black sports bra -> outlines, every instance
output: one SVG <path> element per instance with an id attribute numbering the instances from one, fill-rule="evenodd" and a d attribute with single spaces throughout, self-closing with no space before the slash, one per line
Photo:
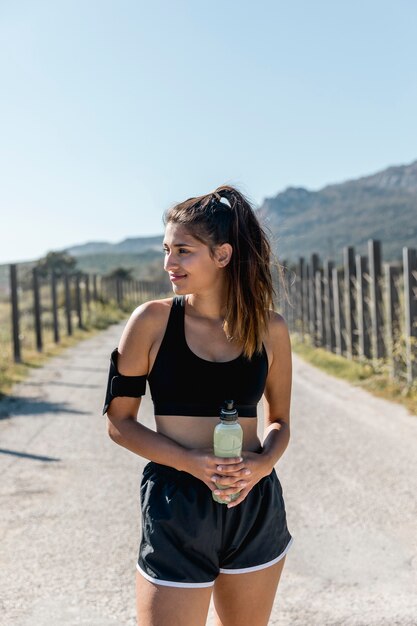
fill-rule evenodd
<path id="1" fill-rule="evenodd" d="M 241 355 L 231 361 L 223 362 L 212 362 L 199 357 L 191 351 L 186 342 L 184 327 L 185 307 L 185 296 L 175 296 L 173 300 L 166 330 L 152 369 L 148 376 L 155 415 L 174 415 L 217 416 L 226 399 L 233 399 L 240 417 L 257 417 L 257 405 L 263 393 L 268 372 L 268 360 L 264 345 L 261 354 L 255 353 L 251 360 Z"/>

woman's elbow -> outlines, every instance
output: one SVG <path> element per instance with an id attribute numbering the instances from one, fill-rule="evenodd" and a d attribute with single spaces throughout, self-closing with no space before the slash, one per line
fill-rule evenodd
<path id="1" fill-rule="evenodd" d="M 119 430 L 107 416 L 107 433 L 111 440 L 115 442 L 116 443 L 120 443 L 121 439 L 121 435 Z"/>

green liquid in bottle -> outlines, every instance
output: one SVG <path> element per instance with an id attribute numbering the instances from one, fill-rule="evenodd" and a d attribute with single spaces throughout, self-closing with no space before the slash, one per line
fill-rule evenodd
<path id="1" fill-rule="evenodd" d="M 215 427 L 213 440 L 214 446 L 214 455 L 222 458 L 240 457 L 242 450 L 243 432 L 241 427 L 237 420 L 238 416 L 237 411 L 233 408 L 233 403 L 231 400 L 228 404 L 228 409 L 222 410 L 220 423 Z M 212 496 L 215 501 L 222 504 L 228 503 L 217 496 L 213 492 Z M 239 496 L 239 492 L 230 496 L 230 501 L 236 500 Z M 227 489 L 226 485 L 215 484 L 218 489 Z"/>

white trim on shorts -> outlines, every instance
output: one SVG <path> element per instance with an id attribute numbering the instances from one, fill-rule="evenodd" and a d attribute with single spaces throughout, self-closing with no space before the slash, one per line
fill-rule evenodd
<path id="1" fill-rule="evenodd" d="M 178 582 L 163 580 L 151 577 L 140 567 L 137 562 L 136 568 L 142 575 L 147 580 L 153 583 L 163 586 L 183 588 L 205 588 L 213 586 L 215 582 L 214 580 L 210 582 L 200 583 L 194 583 Z M 219 573 L 230 574 L 236 574 L 247 573 L 264 569 L 275 564 L 285 556 L 293 542 L 292 536 L 289 542 L 283 552 L 279 556 L 272 560 L 260 565 L 251 567 L 236 569 L 228 569 L 220 568 Z"/>
<path id="2" fill-rule="evenodd" d="M 137 562 L 136 567 L 137 569 L 142 575 L 145 579 L 155 584 L 163 586 L 185 588 L 204 588 L 213 586 L 215 581 L 208 582 L 204 583 L 192 583 L 180 582 L 168 581 L 154 578 L 145 573 L 140 567 Z"/>
<path id="3" fill-rule="evenodd" d="M 266 568 L 275 564 L 279 561 L 285 556 L 293 542 L 292 536 L 289 542 L 284 550 L 279 556 L 274 559 L 263 564 L 251 567 L 236 569 L 228 569 L 220 568 L 220 573 L 229 574 L 236 574 L 247 573 L 257 571 Z"/>

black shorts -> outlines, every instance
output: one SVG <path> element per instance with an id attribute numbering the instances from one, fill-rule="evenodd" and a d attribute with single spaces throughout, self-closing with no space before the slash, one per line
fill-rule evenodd
<path id="1" fill-rule="evenodd" d="M 241 504 L 228 510 L 226 505 L 215 502 L 209 489 L 204 483 L 190 474 L 150 461 L 144 469 L 141 485 L 142 533 L 137 568 L 146 579 L 157 584 L 176 587 L 211 587 L 219 573 L 234 574 L 245 573 L 262 569 L 274 564 L 284 557 L 293 540 L 288 530 L 281 485 L 274 470 L 255 485 Z"/>

